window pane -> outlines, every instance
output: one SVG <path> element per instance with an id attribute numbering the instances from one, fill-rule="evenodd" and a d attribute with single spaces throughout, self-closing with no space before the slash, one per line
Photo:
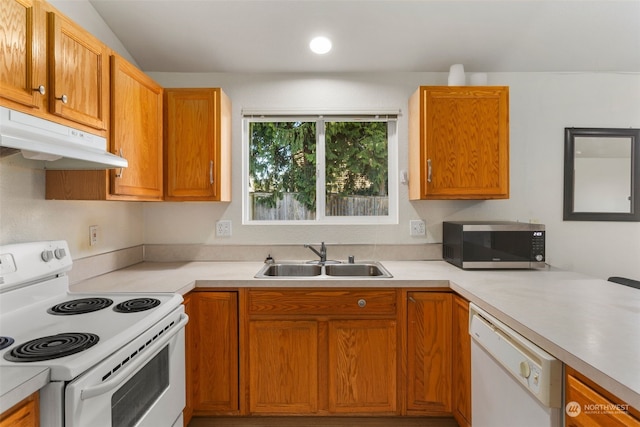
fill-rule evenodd
<path id="1" fill-rule="evenodd" d="M 249 162 L 249 178 L 250 216 L 252 220 L 303 220 L 316 219 L 316 122 L 291 121 L 293 122 L 250 122 L 249 127 L 250 139 Z"/>
<path id="2" fill-rule="evenodd" d="M 327 122 L 325 128 L 326 174 L 326 216 L 387 216 L 389 212 L 388 183 L 388 134 L 386 122 Z"/>

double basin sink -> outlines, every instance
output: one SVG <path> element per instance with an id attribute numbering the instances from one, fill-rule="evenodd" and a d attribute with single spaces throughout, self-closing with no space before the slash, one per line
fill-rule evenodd
<path id="1" fill-rule="evenodd" d="M 266 263 L 256 275 L 256 278 L 300 277 L 366 277 L 389 278 L 394 277 L 378 262 L 344 263 L 336 263 L 332 262 L 323 264 L 319 263 L 289 262 L 279 262 L 277 263 Z"/>

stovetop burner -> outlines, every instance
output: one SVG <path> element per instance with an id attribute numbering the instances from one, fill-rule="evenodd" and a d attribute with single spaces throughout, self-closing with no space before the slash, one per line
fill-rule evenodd
<path id="1" fill-rule="evenodd" d="M 8 347 L 14 343 L 14 339 L 10 337 L 2 336 L 0 336 L 0 350 L 4 349 Z"/>
<path id="2" fill-rule="evenodd" d="M 114 312 L 125 313 L 133 313 L 148 310 L 160 305 L 160 300 L 153 298 L 137 298 L 122 302 L 114 307 Z"/>
<path id="3" fill-rule="evenodd" d="M 87 349 L 98 343 L 99 339 L 97 335 L 89 333 L 73 333 L 71 332 L 38 338 L 27 342 L 16 347 L 3 355 L 6 360 L 14 362 L 36 362 L 59 358 L 71 355 Z"/>
<path id="4" fill-rule="evenodd" d="M 56 305 L 48 309 L 47 312 L 54 315 L 71 315 L 88 313 L 100 310 L 110 306 L 113 304 L 113 300 L 106 298 L 90 297 L 92 298 L 82 298 L 64 302 Z"/>

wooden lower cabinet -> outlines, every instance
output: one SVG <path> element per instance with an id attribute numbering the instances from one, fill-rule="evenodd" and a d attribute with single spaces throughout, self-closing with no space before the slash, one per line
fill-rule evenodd
<path id="1" fill-rule="evenodd" d="M 329 322 L 328 357 L 329 375 L 328 379 L 329 401 L 329 412 L 338 414 L 343 413 L 394 413 L 396 409 L 396 345 L 397 337 L 395 320 L 381 319 L 379 320 L 338 320 Z"/>
<path id="2" fill-rule="evenodd" d="M 249 322 L 249 409 L 251 413 L 274 414 L 312 414 L 318 411 L 318 322 L 311 320 L 258 320 Z"/>
<path id="3" fill-rule="evenodd" d="M 452 408 L 453 414 L 460 427 L 470 427 L 472 424 L 471 413 L 471 339 L 468 332 L 469 318 L 469 302 L 458 295 L 453 295 L 452 337 L 453 341 L 452 346 Z"/>
<path id="4" fill-rule="evenodd" d="M 451 370 L 452 344 L 451 332 L 452 318 L 452 293 L 438 292 L 418 291 L 420 292 L 408 292 L 407 315 L 407 413 L 410 414 L 451 415 L 451 382 L 452 374 Z"/>
<path id="5" fill-rule="evenodd" d="M 185 297 L 185 309 L 190 318 L 186 331 L 187 399 L 187 407 L 185 411 L 185 426 L 191 416 L 234 415 L 239 414 L 239 370 L 238 293 L 233 291 L 193 291 Z"/>
<path id="6" fill-rule="evenodd" d="M 248 384 L 249 413 L 262 415 L 291 414 L 323 415 L 332 414 L 352 414 L 367 415 L 374 414 L 397 415 L 397 348 L 396 290 L 360 290 L 289 289 L 285 290 L 261 290 L 249 291 L 248 302 L 249 321 L 248 334 Z"/>
<path id="7" fill-rule="evenodd" d="M 386 288 L 246 288 L 234 290 L 216 290 L 212 288 L 198 288 L 185 296 L 185 309 L 190 318 L 186 331 L 187 361 L 187 404 L 184 412 L 186 425 L 193 416 L 241 415 L 246 416 L 306 415 L 389 416 L 455 416 L 461 426 L 470 425 L 470 355 L 467 328 L 468 302 L 444 290 L 409 290 Z"/>
<path id="8" fill-rule="evenodd" d="M 0 427 L 37 427 L 40 425 L 39 420 L 39 394 L 36 392 L 0 415 Z"/>
<path id="9" fill-rule="evenodd" d="M 570 367 L 566 365 L 565 370 L 565 427 L 595 427 L 599 426 L 616 427 L 640 427 L 640 412 L 598 385 Z"/>

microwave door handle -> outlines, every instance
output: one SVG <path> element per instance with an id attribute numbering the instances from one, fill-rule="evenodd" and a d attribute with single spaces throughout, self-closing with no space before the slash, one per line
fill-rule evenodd
<path id="1" fill-rule="evenodd" d="M 189 318 L 186 314 L 181 314 L 181 318 L 177 325 L 169 332 L 155 342 L 147 349 L 145 349 L 145 355 L 133 361 L 118 371 L 118 374 L 107 381 L 95 386 L 86 388 L 82 390 L 80 396 L 82 400 L 86 400 L 104 394 L 120 385 L 129 375 L 137 370 L 146 363 L 154 356 L 156 351 L 164 347 L 187 323 Z"/>

